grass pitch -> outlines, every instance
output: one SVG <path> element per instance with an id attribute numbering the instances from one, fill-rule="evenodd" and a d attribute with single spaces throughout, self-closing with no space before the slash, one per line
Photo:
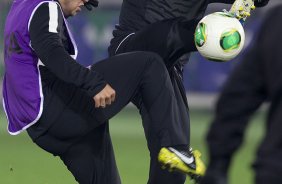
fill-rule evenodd
<path id="1" fill-rule="evenodd" d="M 10 136 L 6 131 L 6 122 L 4 114 L 0 112 L 0 184 L 7 184 L 74 184 L 76 183 L 71 175 L 62 163 L 59 158 L 54 157 L 37 147 L 30 139 L 25 132 L 18 136 Z M 149 160 L 149 156 L 140 119 L 137 110 L 128 107 L 112 120 L 110 125 L 112 138 L 115 149 L 116 158 L 123 184 L 145 184 L 148 176 Z M 248 184 L 252 183 L 253 174 L 250 166 L 253 160 L 256 147 L 263 133 L 263 113 L 259 113 L 254 118 L 252 123 L 247 132 L 246 141 L 233 160 L 233 164 L 230 173 L 230 184 L 235 184 L 239 183 Z M 192 131 L 191 135 L 192 145 L 194 149 L 200 149 L 203 154 L 203 159 L 207 162 L 205 142 L 205 135 L 212 117 L 212 113 L 208 111 L 198 110 L 191 110 L 191 127 Z M 187 180 L 186 184 L 191 183 Z"/>

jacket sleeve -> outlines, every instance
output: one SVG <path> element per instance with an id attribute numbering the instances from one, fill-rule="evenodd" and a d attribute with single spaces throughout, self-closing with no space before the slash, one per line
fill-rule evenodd
<path id="1" fill-rule="evenodd" d="M 70 55 L 67 51 L 65 45 L 71 45 L 69 44 L 63 44 L 62 38 L 69 36 L 67 35 L 65 27 L 64 18 L 61 10 L 59 5 L 55 2 L 47 2 L 42 4 L 36 9 L 34 14 L 30 19 L 29 31 L 31 43 L 32 48 L 43 64 L 53 73 L 60 79 L 68 83 L 72 83 L 78 87 L 87 91 L 88 94 L 93 97 L 94 96 L 105 87 L 106 83 L 103 79 L 101 75 L 96 72 L 90 70 L 77 63 Z"/>

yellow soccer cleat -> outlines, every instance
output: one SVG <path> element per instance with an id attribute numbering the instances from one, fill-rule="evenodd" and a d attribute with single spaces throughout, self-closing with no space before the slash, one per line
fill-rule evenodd
<path id="1" fill-rule="evenodd" d="M 229 13 L 233 14 L 234 16 L 240 20 L 245 21 L 250 15 L 251 10 L 254 10 L 255 8 L 254 4 L 254 0 L 235 0 L 235 1 L 232 6 L 230 10 L 229 9 Z"/>
<path id="2" fill-rule="evenodd" d="M 188 175 L 198 183 L 202 177 L 205 173 L 206 168 L 203 162 L 200 158 L 201 154 L 198 150 L 193 151 L 191 150 L 188 152 L 179 151 L 171 147 L 167 147 L 169 148 L 162 148 L 159 153 L 158 158 L 158 159 L 161 164 L 163 169 L 167 169 L 170 171 L 178 171 L 184 173 Z"/>

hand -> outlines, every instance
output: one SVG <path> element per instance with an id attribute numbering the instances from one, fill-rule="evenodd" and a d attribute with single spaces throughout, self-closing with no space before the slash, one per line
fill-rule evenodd
<path id="1" fill-rule="evenodd" d="M 99 0 L 90 0 L 83 5 L 90 11 L 93 9 L 94 6 L 95 8 L 98 7 L 99 2 L 97 1 Z"/>
<path id="2" fill-rule="evenodd" d="M 233 3 L 231 8 L 229 12 L 234 15 L 237 19 L 244 21 L 250 16 L 250 12 L 255 9 L 254 0 L 235 0 L 235 2 Z"/>
<path id="3" fill-rule="evenodd" d="M 111 103 L 115 101 L 116 93 L 114 89 L 109 85 L 108 84 L 97 94 L 93 97 L 93 98 L 95 102 L 95 107 L 97 108 L 101 107 L 104 108 L 107 106 L 105 105 L 110 105 Z"/>

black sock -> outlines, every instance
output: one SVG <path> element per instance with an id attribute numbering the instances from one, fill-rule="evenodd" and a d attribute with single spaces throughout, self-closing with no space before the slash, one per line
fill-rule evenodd
<path id="1" fill-rule="evenodd" d="M 179 151 L 182 151 L 189 152 L 189 146 L 187 145 L 173 145 L 175 146 L 170 146 L 173 148 Z"/>

